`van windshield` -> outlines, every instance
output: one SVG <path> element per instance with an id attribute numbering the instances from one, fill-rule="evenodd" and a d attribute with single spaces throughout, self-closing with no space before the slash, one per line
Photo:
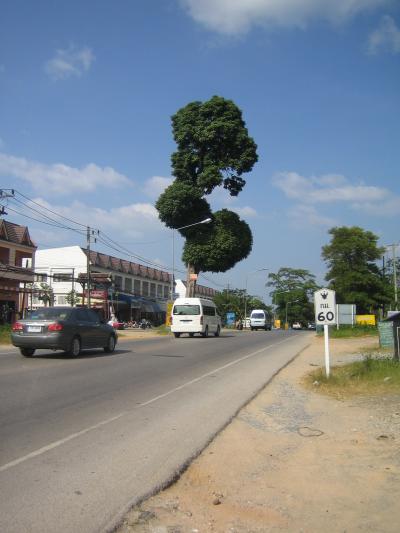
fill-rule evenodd
<path id="1" fill-rule="evenodd" d="M 199 315 L 200 313 L 200 306 L 198 305 L 176 305 L 173 310 L 173 314 L 176 315 Z"/>
<path id="2" fill-rule="evenodd" d="M 262 319 L 266 318 L 265 317 L 264 313 L 253 313 L 251 316 L 251 318 Z"/>

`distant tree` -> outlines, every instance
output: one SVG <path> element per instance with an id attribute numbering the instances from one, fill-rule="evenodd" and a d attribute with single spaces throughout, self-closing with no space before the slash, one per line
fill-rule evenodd
<path id="1" fill-rule="evenodd" d="M 47 306 L 53 306 L 54 304 L 54 298 L 55 300 L 54 292 L 51 286 L 46 283 L 40 283 L 38 288 L 35 289 L 38 291 L 38 299 L 42 301 L 43 301 L 44 305 Z"/>
<path id="2" fill-rule="evenodd" d="M 377 264 L 377 260 L 381 258 L 385 248 L 378 247 L 378 237 L 371 232 L 356 226 L 350 227 L 342 227 L 330 228 L 331 243 L 322 247 L 322 256 L 329 269 L 325 278 L 329 283 L 329 287 L 336 291 L 337 303 L 357 304 L 357 313 L 367 313 L 374 312 L 390 301 L 390 288 L 387 281 L 383 276 Z"/>
<path id="3" fill-rule="evenodd" d="M 241 289 L 224 289 L 224 290 L 216 294 L 213 299 L 217 307 L 218 313 L 221 317 L 225 318 L 227 312 L 234 312 L 237 320 L 244 320 L 244 304 L 246 292 Z M 248 314 L 254 309 L 264 309 L 268 314 L 272 316 L 272 310 L 271 306 L 266 305 L 262 300 L 255 296 L 247 295 L 247 310 Z"/>
<path id="4" fill-rule="evenodd" d="M 313 293 L 319 288 L 315 280 L 315 276 L 305 269 L 295 269 L 287 267 L 281 267 L 277 273 L 269 273 L 268 278 L 267 287 L 272 287 L 273 289 L 270 293 L 275 309 L 276 316 L 283 322 L 286 320 L 286 310 L 289 324 L 296 321 L 306 324 L 314 319 Z"/>
<path id="5" fill-rule="evenodd" d="M 208 195 L 218 186 L 222 186 L 233 196 L 237 196 L 246 184 L 242 174 L 250 171 L 258 158 L 254 140 L 249 136 L 239 108 L 231 101 L 215 95 L 206 102 L 192 102 L 181 109 L 172 117 L 173 136 L 178 148 L 171 157 L 174 182 L 161 194 L 156 203 L 160 219 L 169 227 L 177 229 L 209 218 L 213 219 L 211 223 L 178 230 L 186 239 L 182 258 L 188 268 L 187 296 L 192 296 L 194 292 L 194 283 L 190 278 L 190 274 L 197 274 L 201 271 L 224 272 L 232 267 L 239 261 L 248 256 L 252 247 L 252 235 L 249 226 L 235 213 L 226 209 L 212 213 L 211 207 L 204 197 Z"/>
<path id="6" fill-rule="evenodd" d="M 80 299 L 77 292 L 78 291 L 72 290 L 66 295 L 65 299 L 67 303 L 73 307 L 78 303 Z"/>

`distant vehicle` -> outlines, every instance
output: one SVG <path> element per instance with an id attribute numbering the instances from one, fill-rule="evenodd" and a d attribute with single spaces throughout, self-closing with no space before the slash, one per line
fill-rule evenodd
<path id="1" fill-rule="evenodd" d="M 268 330 L 272 330 L 272 323 L 267 314 L 265 310 L 253 310 L 250 315 L 250 327 L 252 331 L 260 329 Z"/>
<path id="2" fill-rule="evenodd" d="M 221 319 L 217 313 L 216 306 L 212 300 L 200 298 L 177 298 L 174 303 L 171 315 L 171 331 L 177 339 L 181 334 L 186 333 L 191 337 L 197 333 L 206 338 L 212 332 L 217 338 L 220 334 L 221 328 Z"/>
<path id="3" fill-rule="evenodd" d="M 27 318 L 19 320 L 12 325 L 11 339 L 14 346 L 18 347 L 22 355 L 26 357 L 32 357 L 37 349 L 63 350 L 74 357 L 79 356 L 81 349 L 94 348 L 103 348 L 105 352 L 110 353 L 114 351 L 117 340 L 117 335 L 113 327 L 101 321 L 97 313 L 91 309 L 66 307 L 45 307 L 30 312 Z"/>
<path id="4" fill-rule="evenodd" d="M 125 324 L 122 322 L 116 320 L 114 321 L 109 321 L 108 324 L 112 326 L 114 329 L 119 330 L 124 330 L 125 328 Z"/>
<path id="5" fill-rule="evenodd" d="M 315 323 L 311 323 L 313 322 L 309 323 L 308 324 L 307 329 L 311 330 L 315 330 L 316 328 L 316 327 Z"/>
<path id="6" fill-rule="evenodd" d="M 294 329 L 298 330 L 302 329 L 302 327 L 300 323 L 298 322 L 294 322 L 292 325 L 292 329 Z"/>

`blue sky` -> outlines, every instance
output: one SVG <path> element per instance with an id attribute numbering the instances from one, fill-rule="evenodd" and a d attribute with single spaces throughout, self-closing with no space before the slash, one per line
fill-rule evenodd
<path id="1" fill-rule="evenodd" d="M 259 158 L 242 193 L 234 200 L 221 190 L 212 194 L 213 209 L 225 207 L 235 210 L 250 224 L 254 239 L 252 255 L 225 274 L 207 274 L 199 282 L 216 287 L 244 287 L 247 279 L 249 292 L 267 298 L 263 267 L 275 272 L 282 266 L 309 269 L 322 283 L 325 273 L 320 247 L 329 241 L 328 229 L 336 225 L 358 225 L 377 234 L 382 245 L 399 242 L 400 196 L 400 3 L 395 0 L 153 0 L 41 1 L 3 0 L 0 27 L 0 187 L 13 188 L 39 204 L 70 219 L 98 229 L 135 255 L 172 268 L 172 233 L 159 222 L 153 204 L 163 188 L 171 182 L 170 154 L 175 150 L 169 117 L 192 100 L 206 100 L 215 94 L 231 99 L 241 108 L 250 134 L 258 145 Z M 85 235 L 39 223 L 13 211 L 40 219 L 40 215 L 15 201 L 9 201 L 6 219 L 27 225 L 40 248 L 85 243 Z M 98 242 L 94 247 L 111 255 L 122 255 Z M 180 257 L 182 241 L 177 237 L 175 255 Z"/>

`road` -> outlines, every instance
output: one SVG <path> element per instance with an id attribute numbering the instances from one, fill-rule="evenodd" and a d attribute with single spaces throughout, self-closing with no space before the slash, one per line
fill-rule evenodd
<path id="1" fill-rule="evenodd" d="M 265 332 L 228 332 L 220 338 L 180 338 L 164 337 L 139 341 L 121 340 L 114 354 L 105 354 L 99 351 L 83 353 L 78 359 L 70 359 L 59 353 L 39 351 L 37 358 L 25 359 L 13 348 L 0 348 L 0 531 L 42 533 L 61 531 L 65 533 L 110 531 L 130 506 L 171 480 L 231 419 L 240 407 L 256 394 L 274 374 L 308 344 L 309 333 L 279 331 Z"/>

